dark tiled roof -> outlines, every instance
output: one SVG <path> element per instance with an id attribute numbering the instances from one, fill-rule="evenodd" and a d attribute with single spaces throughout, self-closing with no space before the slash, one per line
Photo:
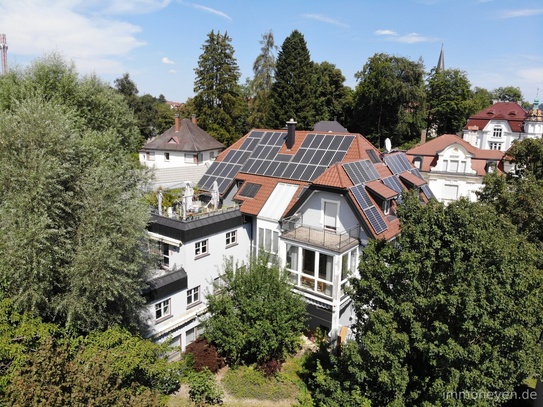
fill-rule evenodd
<path id="1" fill-rule="evenodd" d="M 314 131 L 319 132 L 348 132 L 348 130 L 335 120 L 333 121 L 320 121 L 314 125 Z"/>
<path id="2" fill-rule="evenodd" d="M 173 151 L 194 152 L 199 152 L 220 149 L 224 149 L 225 146 L 195 124 L 189 119 L 181 119 L 178 132 L 175 125 L 160 135 L 143 146 L 142 151 L 151 150 Z"/>
<path id="3" fill-rule="evenodd" d="M 522 132 L 523 123 L 527 115 L 527 112 L 515 102 L 498 102 L 489 107 L 478 112 L 469 118 L 464 130 L 476 129 L 481 130 L 487 125 L 490 120 L 504 120 L 508 122 L 513 132 Z"/>
<path id="4" fill-rule="evenodd" d="M 143 295 L 150 301 L 163 298 L 187 288 L 188 284 L 186 271 L 182 268 L 181 269 L 172 271 L 149 281 L 147 286 L 143 291 Z"/>

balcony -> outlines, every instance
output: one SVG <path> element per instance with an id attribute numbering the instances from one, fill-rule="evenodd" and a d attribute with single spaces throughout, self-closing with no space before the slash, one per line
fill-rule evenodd
<path id="1" fill-rule="evenodd" d="M 282 223 L 283 234 L 280 236 L 284 239 L 300 242 L 338 252 L 343 252 L 359 245 L 360 227 L 361 226 L 357 225 L 341 233 L 307 226 L 303 225 L 302 217 L 294 216 L 289 218 L 285 218 Z"/>

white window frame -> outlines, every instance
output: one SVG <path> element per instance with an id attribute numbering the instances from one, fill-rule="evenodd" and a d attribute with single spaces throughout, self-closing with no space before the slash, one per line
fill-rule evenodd
<path id="1" fill-rule="evenodd" d="M 338 215 L 340 212 L 340 203 L 337 201 L 322 199 L 321 203 L 322 205 L 322 218 L 323 216 L 322 222 L 324 230 L 333 231 L 335 232 L 337 230 L 338 222 Z M 335 211 L 331 211 L 331 210 L 335 204 Z M 328 211 L 328 216 L 327 213 L 327 208 L 329 208 Z"/>
<path id="2" fill-rule="evenodd" d="M 208 239 L 206 239 L 195 243 L 195 256 L 197 257 L 202 256 L 208 253 L 209 252 L 208 243 Z"/>
<path id="3" fill-rule="evenodd" d="M 187 290 L 187 306 L 201 302 L 200 301 L 200 286 L 197 286 L 189 290 Z"/>
<path id="4" fill-rule="evenodd" d="M 155 304 L 155 321 L 159 321 L 171 316 L 171 297 L 160 302 Z"/>
<path id="5" fill-rule="evenodd" d="M 199 325 L 187 330 L 185 334 L 185 338 L 186 344 L 187 345 L 194 342 L 201 334 L 202 332 L 201 327 L 202 326 Z"/>
<path id="6" fill-rule="evenodd" d="M 493 131 L 493 137 L 496 138 L 502 138 L 503 132 L 503 130 L 501 126 L 494 126 Z"/>
<path id="7" fill-rule="evenodd" d="M 226 245 L 227 247 L 230 246 L 237 244 L 237 230 L 232 230 L 234 231 L 226 232 Z"/>
<path id="8" fill-rule="evenodd" d="M 497 150 L 501 151 L 502 142 L 489 142 L 489 149 L 492 150 Z"/>
<path id="9" fill-rule="evenodd" d="M 189 164 L 193 164 L 194 162 L 194 154 L 186 154 L 185 152 L 184 157 L 184 162 Z"/>
<path id="10" fill-rule="evenodd" d="M 170 160 L 170 153 L 168 152 L 164 152 L 164 160 L 165 162 L 169 162 Z"/>

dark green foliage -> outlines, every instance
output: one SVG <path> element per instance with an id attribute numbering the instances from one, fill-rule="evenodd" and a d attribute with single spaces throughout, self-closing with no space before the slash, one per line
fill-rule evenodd
<path id="1" fill-rule="evenodd" d="M 328 121 L 336 119 L 340 123 L 344 125 L 347 123 L 347 116 L 348 110 L 352 101 L 352 94 L 351 89 L 344 85 L 345 78 L 340 70 L 335 65 L 325 61 L 319 64 L 315 64 L 315 95 L 316 99 L 315 112 L 315 122 L 323 120 Z"/>
<path id="2" fill-rule="evenodd" d="M 315 122 L 315 71 L 305 39 L 299 31 L 294 30 L 284 41 L 278 54 L 275 73 L 275 81 L 271 89 L 270 97 L 272 102 L 270 119 L 268 127 L 280 129 L 285 127 L 285 123 L 292 118 L 297 122 L 297 129 L 313 129 Z"/>
<path id="3" fill-rule="evenodd" d="M 297 350 L 300 344 L 300 338 L 305 326 L 305 304 L 300 296 L 292 292 L 286 273 L 276 264 L 269 265 L 267 254 L 250 260 L 249 264 L 241 267 L 228 260 L 224 267 L 223 284 L 215 293 L 207 295 L 210 317 L 205 322 L 205 337 L 216 346 L 220 353 L 227 358 L 227 362 L 233 365 L 258 363 L 263 364 L 273 359 L 282 360 L 289 354 Z"/>
<path id="4" fill-rule="evenodd" d="M 322 383 L 324 393 L 337 393 L 337 387 L 348 394 L 358 387 L 371 401 L 373 406 L 426 406 L 481 405 L 481 399 L 456 399 L 444 396 L 448 392 L 512 392 L 527 376 L 542 374 L 543 362 L 540 338 L 543 319 L 543 274 L 539 268 L 541 254 L 524 237 L 515 233 L 515 229 L 487 206 L 462 200 L 445 207 L 434 201 L 423 207 L 416 196 L 408 196 L 399 211 L 403 231 L 396 244 L 373 240 L 364 251 L 359 268 L 360 279 L 352 279 L 353 296 L 358 322 L 356 326 L 356 343 L 346 347 L 340 359 L 331 366 L 329 376 L 339 383 Z M 484 399 L 485 405 L 499 405 L 501 399 Z"/>
<path id="5" fill-rule="evenodd" d="M 0 364 L 1 370 L 0 401 L 12 406 L 59 406 L 63 405 L 84 406 L 162 406 L 162 394 L 170 394 L 179 388 L 179 379 L 188 372 L 184 362 L 167 362 L 167 355 L 170 351 L 168 344 L 157 345 L 132 335 L 125 330 L 118 328 L 93 333 L 87 337 L 71 337 L 54 325 L 42 323 L 39 319 L 15 312 L 10 301 L 4 300 L 0 307 Z"/>
<path id="6" fill-rule="evenodd" d="M 72 78 L 72 71 L 57 60 L 44 60 L 33 65 L 32 69 L 24 74 L 13 73 L 13 78 L 20 74 L 19 82 L 9 84 L 9 78 L 0 80 L 0 87 L 4 86 L 20 99 L 10 101 L 0 117 L 0 282 L 3 296 L 12 298 L 17 309 L 37 314 L 47 321 L 70 327 L 75 332 L 87 332 L 94 329 L 103 329 L 120 323 L 136 330 L 143 301 L 140 294 L 147 272 L 146 257 L 141 249 L 148 217 L 147 208 L 142 199 L 142 188 L 147 181 L 146 173 L 129 155 L 130 149 L 124 143 L 123 134 L 132 134 L 133 125 L 119 131 L 117 122 L 122 123 L 129 112 L 121 96 L 93 78 L 80 82 L 69 80 L 69 84 L 59 89 L 34 82 L 37 72 L 41 81 L 46 82 L 48 63 L 53 77 Z M 62 100 L 72 97 L 68 104 Z M 66 69 L 63 75 L 59 67 Z M 121 111 L 124 117 L 116 117 Z M 29 94 L 21 93 L 28 88 Z"/>
<path id="7" fill-rule="evenodd" d="M 473 96 L 470 103 L 471 103 L 470 112 L 476 113 L 492 105 L 493 103 L 493 97 L 491 92 L 484 88 L 476 87 L 473 92 Z"/>
<path id="8" fill-rule="evenodd" d="M 222 392 L 216 383 L 213 375 L 206 367 L 202 371 L 193 373 L 189 375 L 189 387 L 190 385 L 189 394 L 190 400 L 199 407 L 210 405 L 222 404 L 223 400 L 223 394 Z"/>
<path id="9" fill-rule="evenodd" d="M 461 131 L 470 116 L 477 111 L 478 106 L 476 106 L 472 103 L 473 97 L 473 92 L 470 88 L 470 83 L 465 72 L 455 69 L 449 69 L 436 71 L 435 68 L 430 74 L 427 86 L 428 120 L 428 128 L 434 129 L 438 135 L 445 134 L 455 134 Z"/>
<path id="10" fill-rule="evenodd" d="M 363 70 L 355 75 L 358 81 L 355 91 L 353 115 L 349 130 L 359 132 L 379 147 L 383 146 L 385 138 L 390 138 L 394 147 L 420 137 L 420 132 L 425 126 L 425 106 L 424 67 L 422 61 L 415 62 L 405 58 L 381 53 L 373 55 L 364 66 Z"/>
<path id="11" fill-rule="evenodd" d="M 246 121 L 248 114 L 247 106 L 242 96 L 241 88 L 238 82 L 240 77 L 239 67 L 234 56 L 234 47 L 230 44 L 232 40 L 227 33 L 223 34 L 211 31 L 206 41 L 202 47 L 203 51 L 199 58 L 198 66 L 195 70 L 196 77 L 194 85 L 195 96 L 193 101 L 195 110 L 198 117 L 198 125 L 226 145 L 229 146 L 248 130 Z"/>
<path id="12" fill-rule="evenodd" d="M 521 91 L 519 87 L 508 86 L 506 87 L 501 87 L 497 88 L 492 91 L 492 96 L 494 100 L 505 102 L 523 102 L 523 96 Z"/>

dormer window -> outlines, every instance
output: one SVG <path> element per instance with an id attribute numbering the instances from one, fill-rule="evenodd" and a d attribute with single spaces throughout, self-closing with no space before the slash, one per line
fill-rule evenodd
<path id="1" fill-rule="evenodd" d="M 420 157 L 415 157 L 413 160 L 413 164 L 415 167 L 416 168 L 420 170 L 422 166 L 422 158 Z"/>
<path id="2" fill-rule="evenodd" d="M 388 200 L 383 200 L 382 205 L 382 210 L 385 215 L 389 215 L 390 214 L 391 202 L 391 201 L 387 199 Z"/>

